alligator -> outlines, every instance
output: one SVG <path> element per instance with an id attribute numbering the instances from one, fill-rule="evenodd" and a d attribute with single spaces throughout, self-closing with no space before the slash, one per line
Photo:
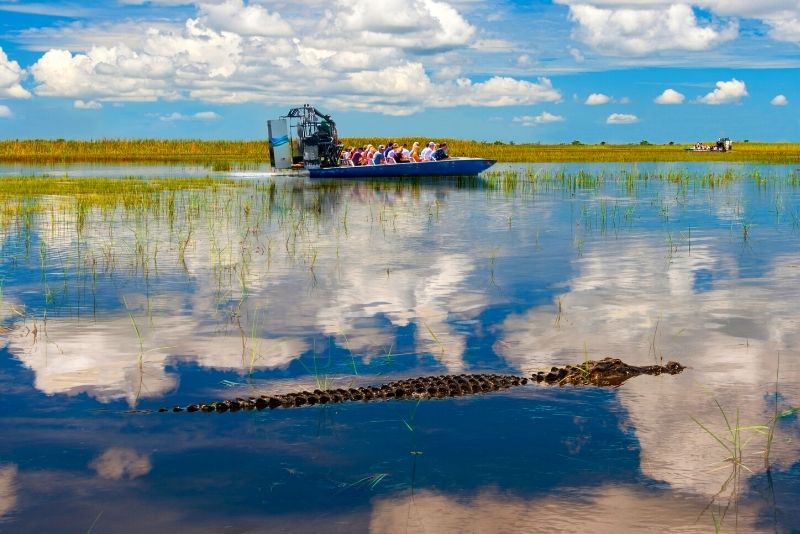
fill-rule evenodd
<path id="1" fill-rule="evenodd" d="M 619 359 L 608 357 L 598 361 L 588 360 L 580 364 L 552 367 L 550 371 L 541 371 L 533 374 L 530 378 L 513 375 L 493 374 L 466 374 L 417 377 L 399 380 L 379 385 L 353 388 L 344 388 L 295 392 L 278 395 L 263 395 L 256 397 L 241 398 L 169 408 L 159 408 L 158 412 L 220 412 L 298 407 L 307 405 L 339 403 L 349 401 L 368 401 L 382 399 L 424 399 L 453 397 L 484 393 L 534 383 L 549 385 L 590 385 L 606 387 L 616 387 L 632 377 L 642 375 L 678 374 L 686 368 L 681 364 L 671 361 L 665 365 L 635 366 L 627 364 Z"/>

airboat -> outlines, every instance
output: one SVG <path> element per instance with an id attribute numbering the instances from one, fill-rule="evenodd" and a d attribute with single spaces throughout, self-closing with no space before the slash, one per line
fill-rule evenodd
<path id="1" fill-rule="evenodd" d="M 716 143 L 707 145 L 699 142 L 693 146 L 685 149 L 688 152 L 727 152 L 732 150 L 733 144 L 730 138 L 724 137 L 726 138 L 720 138 Z"/>
<path id="2" fill-rule="evenodd" d="M 339 179 L 378 178 L 445 177 L 475 176 L 492 166 L 496 161 L 482 158 L 454 157 L 438 161 L 353 166 L 342 162 L 343 145 L 339 140 L 335 123 L 330 115 L 324 114 L 310 105 L 290 109 L 286 116 L 267 121 L 268 129 L 271 166 L 275 169 L 305 169 L 311 178 L 335 178 Z M 292 137 L 293 131 L 297 138 Z"/>

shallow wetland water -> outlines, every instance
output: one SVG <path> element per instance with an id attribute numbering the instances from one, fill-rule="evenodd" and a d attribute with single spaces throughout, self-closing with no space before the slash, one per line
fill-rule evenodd
<path id="1" fill-rule="evenodd" d="M 49 186 L 0 191 L 0 391 L 0 531 L 5 532 L 555 532 L 791 532 L 800 529 L 800 357 L 800 170 L 795 167 L 685 163 L 625 165 L 500 165 L 480 179 L 403 182 L 322 182 L 268 175 L 264 168 L 219 173 L 197 167 L 0 167 L 1 182 L 32 175 L 82 182 L 65 197 Z M 639 376 L 616 388 L 530 385 L 468 397 L 425 400 L 391 400 L 232 413 L 156 413 L 159 407 L 293 390 L 375 384 L 412 376 L 470 372 L 524 373 L 609 355 L 640 366 L 676 360 L 689 367 L 680 375 Z M 210 176 L 214 179 L 148 190 L 130 175 L 153 181 Z"/>

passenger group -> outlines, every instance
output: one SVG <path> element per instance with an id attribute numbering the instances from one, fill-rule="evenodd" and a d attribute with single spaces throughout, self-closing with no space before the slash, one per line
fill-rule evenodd
<path id="1" fill-rule="evenodd" d="M 431 141 L 420 151 L 420 142 L 414 142 L 409 150 L 406 144 L 401 145 L 390 140 L 387 144 L 381 144 L 376 148 L 370 144 L 360 147 L 348 147 L 342 154 L 342 165 L 354 166 L 410 163 L 445 160 L 449 158 L 446 141 L 440 144 Z"/>

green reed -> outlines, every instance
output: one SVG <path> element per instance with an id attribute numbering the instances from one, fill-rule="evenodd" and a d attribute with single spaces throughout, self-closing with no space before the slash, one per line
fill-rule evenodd
<path id="1" fill-rule="evenodd" d="M 114 203 L 122 202 L 133 206 L 140 205 L 142 199 L 151 200 L 142 196 L 158 192 L 213 188 L 237 185 L 236 181 L 209 177 L 191 178 L 148 179 L 136 177 L 114 178 L 76 178 L 44 175 L 42 176 L 7 176 L 0 178 L 0 198 L 53 195 L 76 196 L 95 206 L 109 204 L 103 200 L 112 199 Z"/>
<path id="2" fill-rule="evenodd" d="M 782 187 L 795 188 L 800 187 L 800 182 L 793 171 L 787 174 L 765 176 L 759 171 L 746 172 L 730 168 L 719 171 L 711 171 L 698 173 L 683 169 L 657 170 L 645 172 L 639 170 L 634 166 L 630 168 L 621 168 L 615 171 L 604 170 L 591 172 L 581 169 L 569 172 L 562 169 L 538 169 L 531 165 L 527 168 L 515 169 L 488 170 L 481 175 L 481 188 L 502 191 L 506 193 L 532 193 L 558 190 L 575 195 L 581 192 L 592 192 L 609 185 L 613 185 L 634 197 L 647 191 L 651 184 L 661 184 L 666 183 L 674 186 L 674 198 L 676 202 L 684 202 L 690 193 L 695 193 L 701 190 L 714 190 L 728 187 L 736 183 L 753 182 L 759 190 L 765 190 L 769 187 Z"/>

